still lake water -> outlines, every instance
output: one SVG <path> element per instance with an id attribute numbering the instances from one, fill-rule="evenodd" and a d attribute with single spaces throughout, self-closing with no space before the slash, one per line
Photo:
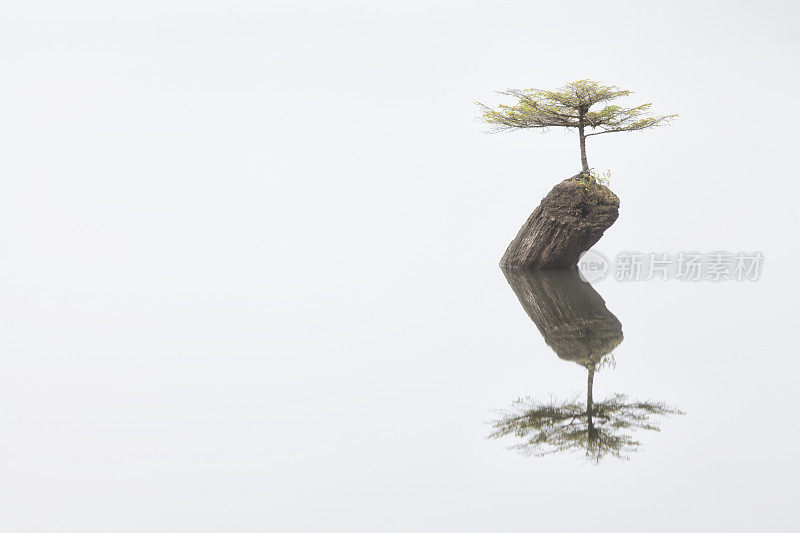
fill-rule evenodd
<path id="1" fill-rule="evenodd" d="M 17 309 L 7 315 L 5 363 L 14 372 L 3 372 L 5 504 L 12 523 L 30 526 L 2 531 L 224 531 L 515 531 L 528 528 L 547 531 L 674 531 L 690 524 L 698 530 L 792 531 L 797 492 L 795 348 L 780 295 L 784 287 L 765 274 L 758 282 L 618 281 L 610 277 L 588 286 L 572 274 L 506 274 L 488 261 L 460 269 L 401 273 L 361 272 L 365 286 L 341 285 L 323 271 L 308 271 L 297 307 L 264 308 L 263 298 L 243 291 L 197 296 L 176 280 L 171 291 L 121 290 L 118 285 L 70 290 L 13 285 L 8 292 Z M 493 423 L 518 397 L 577 412 L 576 432 L 561 452 L 539 458 L 512 448 L 523 440 L 513 436 L 489 439 Z M 584 417 L 588 369 L 611 352 L 614 363 L 598 364 L 592 383 L 595 406 L 617 395 L 685 412 L 651 419 L 661 431 L 631 431 L 611 426 L 638 410 L 599 412 L 594 421 L 602 441 L 587 458 L 588 429 Z M 613 437 L 628 434 L 642 446 L 616 446 Z"/>

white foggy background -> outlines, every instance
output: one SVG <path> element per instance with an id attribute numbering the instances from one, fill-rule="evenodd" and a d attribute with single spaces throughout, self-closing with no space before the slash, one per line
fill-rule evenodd
<path id="1" fill-rule="evenodd" d="M 797 254 L 798 7 L 792 2 L 546 2 L 58 2 L 5 3 L 0 11 L 2 183 L 0 198 L 0 533 L 397 531 L 610 531 L 741 530 L 793 531 L 798 492 L 795 415 Z M 529 460 L 504 449 L 509 442 L 483 440 L 493 411 L 523 394 L 581 394 L 586 372 L 554 356 L 516 301 L 495 263 L 524 220 L 554 184 L 580 170 L 577 134 L 525 132 L 485 135 L 474 101 L 499 102 L 493 90 L 553 87 L 586 77 L 636 91 L 629 103 L 654 102 L 655 113 L 681 113 L 672 127 L 588 139 L 589 165 L 613 171 L 612 188 L 621 198 L 620 218 L 596 247 L 610 257 L 621 251 L 762 251 L 764 274 L 758 283 L 601 283 L 596 286 L 626 332 L 614 369 L 598 374 L 596 397 L 616 392 L 673 403 L 689 414 L 664 421 L 662 433 L 641 435 L 646 448 L 626 463 L 610 460 L 596 468 L 571 455 Z"/>

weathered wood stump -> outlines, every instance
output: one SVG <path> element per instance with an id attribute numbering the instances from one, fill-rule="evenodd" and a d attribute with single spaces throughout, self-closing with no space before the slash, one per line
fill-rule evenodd
<path id="1" fill-rule="evenodd" d="M 546 269 L 571 267 L 576 265 L 582 253 L 596 244 L 603 234 L 618 218 L 619 198 L 606 187 L 595 180 L 581 173 L 558 184 L 553 188 L 529 217 L 507 249 L 500 262 L 500 266 L 507 268 L 535 268 Z"/>
<path id="2" fill-rule="evenodd" d="M 594 366 L 623 341 L 622 325 L 615 315 L 608 310 L 604 300 L 589 283 L 582 281 L 576 268 L 556 270 L 502 270 L 525 311 L 537 327 L 547 343 L 561 359 L 575 362 L 585 366 Z"/>

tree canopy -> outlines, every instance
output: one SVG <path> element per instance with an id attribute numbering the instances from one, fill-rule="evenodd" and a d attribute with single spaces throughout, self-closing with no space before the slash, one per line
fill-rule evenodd
<path id="1" fill-rule="evenodd" d="M 658 431 L 657 417 L 683 413 L 672 407 L 660 402 L 630 401 L 622 394 L 616 394 L 604 401 L 585 404 L 577 400 L 541 402 L 529 398 L 519 399 L 508 409 L 500 412 L 501 417 L 492 423 L 493 431 L 488 437 L 494 439 L 510 435 L 524 439 L 513 447 L 526 455 L 541 456 L 562 452 L 584 450 L 587 459 L 598 462 L 608 455 L 622 459 L 629 459 L 629 454 L 638 450 L 641 445 L 630 432 L 637 429 Z"/>
<path id="2" fill-rule="evenodd" d="M 494 131 L 502 131 L 512 129 L 561 127 L 578 128 L 583 172 L 589 171 L 585 145 L 585 137 L 608 133 L 638 131 L 666 124 L 678 114 L 650 116 L 651 102 L 628 108 L 616 105 L 605 105 L 602 109 L 591 111 L 592 106 L 609 102 L 618 98 L 629 96 L 633 92 L 614 86 L 606 86 L 590 80 L 580 80 L 569 83 L 557 90 L 523 89 L 510 89 L 499 93 L 516 98 L 517 102 L 513 105 L 498 105 L 495 109 L 479 102 L 483 120 L 494 127 Z M 587 126 L 593 132 L 586 133 Z"/>

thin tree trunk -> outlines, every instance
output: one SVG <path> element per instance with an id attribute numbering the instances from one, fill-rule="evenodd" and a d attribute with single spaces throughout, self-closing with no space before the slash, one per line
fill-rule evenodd
<path id="1" fill-rule="evenodd" d="M 593 422 L 593 380 L 595 369 L 594 365 L 588 368 L 587 400 L 587 411 L 588 433 L 589 440 L 594 440 L 596 437 L 596 433 Z"/>
<path id="2" fill-rule="evenodd" d="M 588 162 L 586 153 L 585 136 L 585 129 L 584 116 L 585 112 L 581 109 L 579 112 L 579 122 L 578 127 L 580 146 L 581 153 L 582 171 L 587 173 L 589 170 Z"/>

